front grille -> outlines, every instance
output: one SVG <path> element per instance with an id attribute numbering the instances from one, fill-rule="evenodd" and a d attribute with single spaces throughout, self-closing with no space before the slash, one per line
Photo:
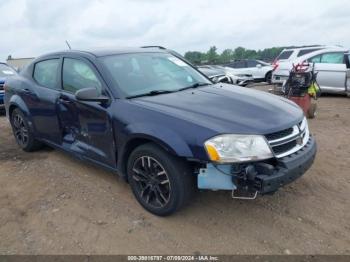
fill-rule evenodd
<path id="1" fill-rule="evenodd" d="M 294 141 L 291 141 L 287 143 L 281 145 L 275 146 L 273 148 L 274 153 L 278 155 L 279 154 L 286 152 L 292 149 L 297 145 L 296 140 L 292 140 Z"/>
<path id="2" fill-rule="evenodd" d="M 303 121 L 296 125 L 290 128 L 282 130 L 281 131 L 266 135 L 265 136 L 273 152 L 277 158 L 280 158 L 292 154 L 300 149 L 306 144 L 309 139 L 309 132 L 306 120 L 305 118 Z"/>
<path id="3" fill-rule="evenodd" d="M 0 90 L 4 90 L 4 86 L 3 88 L 4 84 L 0 84 Z"/>
<path id="4" fill-rule="evenodd" d="M 274 140 L 282 138 L 289 135 L 293 132 L 293 128 L 292 127 L 278 132 L 277 132 L 266 135 L 266 138 L 269 140 Z"/>

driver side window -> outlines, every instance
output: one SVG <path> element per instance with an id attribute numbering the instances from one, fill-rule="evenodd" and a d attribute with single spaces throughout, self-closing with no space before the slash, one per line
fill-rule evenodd
<path id="1" fill-rule="evenodd" d="M 82 61 L 75 59 L 68 58 L 64 58 L 63 64 L 62 77 L 62 81 L 63 89 L 69 92 L 74 93 L 81 89 L 86 88 L 96 88 L 102 94 L 102 85 L 98 78 L 94 72 L 89 65 Z"/>

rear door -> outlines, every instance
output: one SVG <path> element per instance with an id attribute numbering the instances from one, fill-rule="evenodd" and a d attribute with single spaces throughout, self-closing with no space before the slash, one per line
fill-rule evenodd
<path id="1" fill-rule="evenodd" d="M 315 71 L 318 72 L 317 81 L 323 91 L 326 92 L 337 93 L 345 91 L 346 79 L 347 69 L 344 58 L 344 52 L 328 52 L 313 57 L 307 60 L 315 65 Z"/>
<path id="2" fill-rule="evenodd" d="M 350 91 L 350 54 L 348 53 L 346 54 L 345 55 L 345 60 L 347 68 L 346 81 L 346 90 L 348 93 L 349 95 Z"/>
<path id="3" fill-rule="evenodd" d="M 43 60 L 36 62 L 33 67 L 32 77 L 27 81 L 23 87 L 21 96 L 28 107 L 33 120 L 35 129 L 39 137 L 48 141 L 59 145 L 61 142 L 59 134 L 59 124 L 56 112 L 56 103 L 60 93 L 58 81 L 59 79 L 59 72 L 60 58 L 54 56 L 52 57 L 48 57 Z"/>
<path id="4" fill-rule="evenodd" d="M 96 88 L 102 94 L 109 95 L 105 85 L 97 70 L 89 60 L 81 58 L 67 56 L 63 58 L 62 71 L 62 90 L 59 101 L 59 118 L 62 128 L 62 136 L 64 143 L 64 147 L 83 156 L 88 158 L 113 167 L 115 163 L 114 141 L 111 117 L 108 111 L 109 105 L 102 104 L 97 102 L 88 102 L 78 101 L 75 97 L 75 93 L 79 90 L 85 88 Z"/>

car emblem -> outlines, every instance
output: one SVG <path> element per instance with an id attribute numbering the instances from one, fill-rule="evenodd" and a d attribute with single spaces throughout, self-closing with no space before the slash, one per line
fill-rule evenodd
<path id="1" fill-rule="evenodd" d="M 296 143 L 299 145 L 302 145 L 303 141 L 302 137 L 300 136 L 296 139 Z"/>

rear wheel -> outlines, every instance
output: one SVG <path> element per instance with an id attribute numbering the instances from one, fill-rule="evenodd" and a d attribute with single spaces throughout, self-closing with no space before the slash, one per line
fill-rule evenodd
<path id="1" fill-rule="evenodd" d="M 134 150 L 129 157 L 127 169 L 128 175 L 128 180 L 132 189 L 133 193 L 140 204 L 147 210 L 155 215 L 164 216 L 172 214 L 186 204 L 190 197 L 193 190 L 193 182 L 194 176 L 190 171 L 186 162 L 170 154 L 155 144 L 150 143 L 142 145 Z"/>
<path id="2" fill-rule="evenodd" d="M 35 139 L 32 131 L 31 130 L 26 117 L 25 116 L 17 107 L 16 109 L 14 109 L 11 115 L 11 124 L 15 138 L 17 143 L 23 150 L 28 152 L 33 151 L 39 149 L 42 145 L 40 142 Z"/>
<path id="3" fill-rule="evenodd" d="M 273 83 L 272 82 L 272 72 L 268 72 L 265 77 L 265 82 L 267 82 L 269 84 Z"/>

